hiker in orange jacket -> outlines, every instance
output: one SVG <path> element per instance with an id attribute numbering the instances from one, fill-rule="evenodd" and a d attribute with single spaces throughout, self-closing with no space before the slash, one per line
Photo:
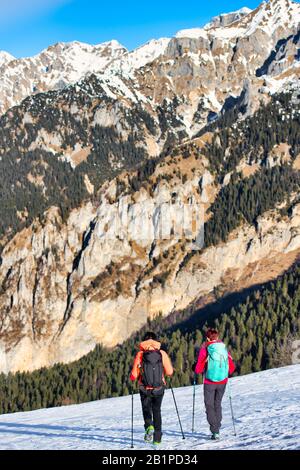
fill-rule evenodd
<path id="1" fill-rule="evenodd" d="M 141 401 L 144 420 L 145 434 L 145 441 L 149 442 L 153 439 L 153 443 L 156 445 L 160 444 L 162 436 L 161 403 L 162 404 L 166 382 L 164 377 L 173 375 L 173 369 L 170 358 L 166 352 L 161 349 L 161 343 L 157 340 L 157 336 L 152 331 L 145 334 L 143 341 L 140 344 L 140 350 L 136 355 L 130 377 L 132 381 L 138 380 Z"/>

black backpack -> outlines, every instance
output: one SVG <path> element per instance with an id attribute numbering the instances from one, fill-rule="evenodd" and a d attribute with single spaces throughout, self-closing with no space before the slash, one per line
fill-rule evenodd
<path id="1" fill-rule="evenodd" d="M 159 350 L 151 350 L 143 352 L 142 365 L 142 382 L 144 386 L 149 387 L 157 388 L 163 386 L 163 370 L 162 355 Z"/>

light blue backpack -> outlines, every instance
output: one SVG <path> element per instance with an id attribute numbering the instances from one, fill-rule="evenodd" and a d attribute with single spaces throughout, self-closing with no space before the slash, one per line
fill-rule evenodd
<path id="1" fill-rule="evenodd" d="M 205 375 L 208 380 L 215 382 L 223 381 L 224 379 L 228 378 L 229 370 L 228 356 L 228 352 L 226 347 L 224 343 L 220 342 L 210 344 L 207 348 L 208 360 L 206 373 Z"/>

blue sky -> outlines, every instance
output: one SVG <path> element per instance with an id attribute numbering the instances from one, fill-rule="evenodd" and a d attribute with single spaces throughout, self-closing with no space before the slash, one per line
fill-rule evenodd
<path id="1" fill-rule="evenodd" d="M 37 53 L 46 47 L 59 41 L 70 41 L 77 40 L 95 44 L 115 38 L 130 50 L 144 43 L 149 39 L 173 35 L 180 29 L 203 26 L 213 16 L 223 12 L 233 11 L 244 6 L 254 8 L 261 2 L 257 0 L 234 0 L 229 2 L 224 0 L 208 0 L 204 1 L 188 0 L 130 0 L 104 0 L 0 0 L 0 50 L 5 50 L 17 57 L 29 56 Z"/>

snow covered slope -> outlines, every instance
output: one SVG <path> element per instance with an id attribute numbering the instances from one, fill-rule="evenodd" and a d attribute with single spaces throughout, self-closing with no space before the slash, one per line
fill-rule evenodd
<path id="1" fill-rule="evenodd" d="M 66 43 L 61 42 L 49 47 L 38 54 L 32 57 L 17 59 L 4 51 L 0 51 L 0 75 L 1 79 L 0 90 L 0 113 L 21 102 L 25 97 L 38 92 L 60 89 L 81 79 L 88 73 L 99 72 L 105 69 L 112 60 L 119 58 L 127 51 L 118 41 L 112 40 L 94 46 L 77 41 Z"/>
<path id="2" fill-rule="evenodd" d="M 300 4 L 289 0 L 269 0 L 269 2 L 262 2 L 256 9 L 252 11 L 248 8 L 244 8 L 235 12 L 220 15 L 212 19 L 212 21 L 202 28 L 195 28 L 178 31 L 175 37 L 203 37 L 218 38 L 222 40 L 226 40 L 239 37 L 240 38 L 249 36 L 259 31 L 264 33 L 270 38 L 279 27 L 283 30 L 287 27 L 291 28 L 293 27 L 297 28 L 300 20 Z"/>
<path id="3" fill-rule="evenodd" d="M 14 56 L 13 56 L 5 51 L 1 51 L 0 49 L 0 67 L 5 64 L 13 60 L 15 60 Z"/>
<path id="4" fill-rule="evenodd" d="M 114 72 L 121 73 L 126 76 L 129 75 L 134 74 L 134 71 L 145 66 L 146 64 L 150 63 L 160 56 L 163 55 L 170 41 L 170 38 L 162 38 L 158 39 L 153 39 L 139 47 L 130 52 L 125 53 L 118 59 L 113 60 L 110 64 L 109 69 Z"/>
<path id="5" fill-rule="evenodd" d="M 209 433 L 204 411 L 202 386 L 198 386 L 196 392 L 196 404 L 195 433 L 191 434 L 192 387 L 174 389 L 187 440 L 182 440 L 170 389 L 167 391 L 163 403 L 164 449 L 300 449 L 300 410 L 299 406 L 300 396 L 300 365 L 295 365 L 231 379 L 232 396 L 236 419 L 237 437 L 233 436 L 228 394 L 223 399 L 223 417 L 222 440 L 216 444 L 208 440 Z M 119 398 L 110 399 L 79 405 L 0 416 L 0 428 L 1 432 L 0 449 L 129 449 L 131 440 L 131 396 Z M 144 449 L 142 418 L 139 396 L 135 394 L 134 433 L 134 449 Z"/>

